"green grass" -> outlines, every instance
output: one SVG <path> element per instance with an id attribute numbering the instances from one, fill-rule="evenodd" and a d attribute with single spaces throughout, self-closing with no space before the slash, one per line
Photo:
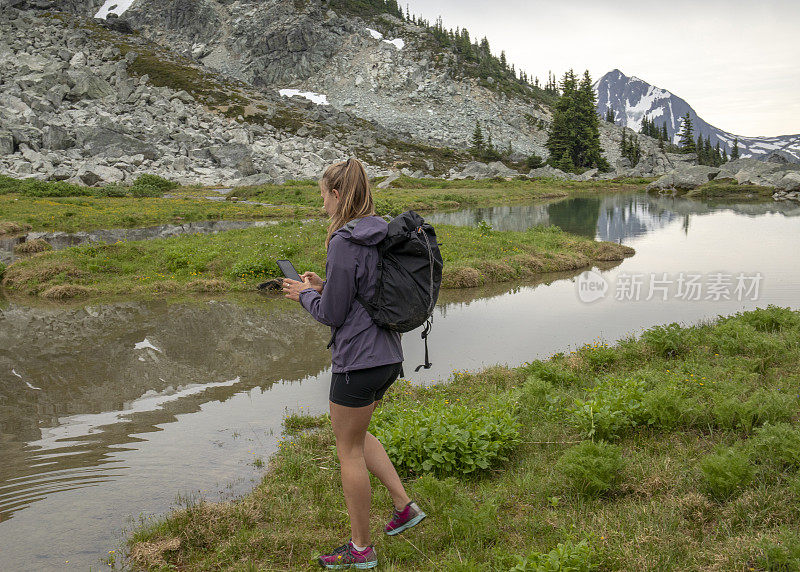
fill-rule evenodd
<path id="1" fill-rule="evenodd" d="M 274 260 L 291 259 L 297 268 L 324 274 L 326 224 L 321 221 L 300 222 L 285 220 L 273 226 L 228 231 L 211 235 L 186 235 L 162 239 L 87 245 L 42 253 L 15 261 L 5 271 L 2 283 L 11 292 L 57 299 L 124 294 L 153 294 L 185 291 L 194 292 L 253 291 L 258 283 L 280 275 Z M 437 225 L 445 264 L 443 287 L 468 287 L 486 283 L 507 281 L 541 272 L 577 269 L 594 260 L 620 260 L 634 251 L 617 243 L 597 242 L 565 233 L 554 227 L 536 228 L 523 232 L 490 232 L 487 236 L 479 229 Z"/>
<path id="2" fill-rule="evenodd" d="M 478 372 L 454 372 L 449 383 L 419 388 L 401 380 L 387 393 L 381 416 L 388 418 L 415 410 L 441 409 L 491 411 L 505 401 L 518 422 L 518 441 L 508 457 L 480 471 L 442 475 L 434 466 L 403 472 L 407 490 L 430 516 L 421 526 L 391 539 L 379 533 L 392 506 L 387 492 L 374 481 L 371 529 L 383 570 L 559 570 L 558 565 L 584 570 L 797 570 L 800 563 L 800 448 L 800 395 L 800 311 L 770 307 L 672 331 L 694 342 L 679 353 L 666 355 L 657 336 L 630 337 L 611 347 L 597 342 L 513 369 L 494 367 Z M 313 570 L 313 556 L 349 537 L 349 527 L 340 485 L 332 432 L 327 418 L 319 417 L 319 428 L 286 442 L 270 462 L 271 470 L 251 493 L 238 500 L 219 504 L 200 502 L 167 515 L 156 524 L 146 524 L 130 536 L 133 565 L 155 569 L 239 570 L 249 565 L 255 569 Z M 608 441 L 592 440 L 575 420 L 575 401 L 585 402 L 624 383 L 639 385 L 640 391 L 622 393 L 597 415 L 625 414 L 638 422 L 623 425 Z M 734 396 L 754 413 L 749 423 L 737 423 L 722 404 Z M 457 435 L 472 417 L 460 414 L 448 417 L 448 434 Z M 780 350 L 765 366 L 765 348 Z M 736 343 L 722 342 L 736 331 Z"/>

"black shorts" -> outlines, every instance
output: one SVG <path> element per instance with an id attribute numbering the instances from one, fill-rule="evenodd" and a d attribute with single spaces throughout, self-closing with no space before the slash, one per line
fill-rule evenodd
<path id="1" fill-rule="evenodd" d="M 402 368 L 402 363 L 396 363 L 342 373 L 333 373 L 331 382 L 329 398 L 331 402 L 344 406 L 357 408 L 367 406 L 381 399 L 386 391 L 398 377 Z"/>

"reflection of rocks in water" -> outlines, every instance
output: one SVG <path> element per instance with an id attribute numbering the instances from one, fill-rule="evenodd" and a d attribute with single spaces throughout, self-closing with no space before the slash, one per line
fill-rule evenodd
<path id="1" fill-rule="evenodd" d="M 44 240 L 57 250 L 92 242 L 109 243 L 120 241 L 136 241 L 170 237 L 188 234 L 211 234 L 228 230 L 274 225 L 276 221 L 251 221 L 220 220 L 191 222 L 179 225 L 169 224 L 137 228 L 104 229 L 92 231 L 82 231 L 73 233 L 59 232 L 32 232 L 12 238 L 0 238 L 0 262 L 11 263 L 15 258 L 13 251 L 14 246 L 20 243 L 36 239 Z"/>
<path id="2" fill-rule="evenodd" d="M 328 329 L 314 322 L 302 308 L 285 300 L 257 297 L 250 306 L 227 301 L 197 301 L 188 303 L 128 302 L 73 308 L 34 308 L 11 304 L 0 309 L 0 458 L 0 486 L 11 478 L 102 464 L 110 446 L 133 442 L 133 434 L 157 430 L 156 425 L 174 421 L 177 414 L 198 411 L 203 403 L 228 400 L 233 394 L 256 387 L 267 388 L 277 380 L 297 380 L 318 373 L 329 365 Z M 16 496 L 11 490 L 0 493 L 0 521 Z M 34 469 L 33 465 L 44 461 L 52 464 Z M 95 470 L 88 480 L 101 478 Z"/>
<path id="3" fill-rule="evenodd" d="M 478 208 L 446 213 L 431 213 L 424 218 L 432 224 L 445 224 L 449 225 L 477 227 L 480 222 L 484 222 L 490 225 L 494 230 L 503 231 L 524 231 L 534 226 L 546 226 L 550 224 L 547 203 L 544 202 L 532 205 L 524 205 Z"/>

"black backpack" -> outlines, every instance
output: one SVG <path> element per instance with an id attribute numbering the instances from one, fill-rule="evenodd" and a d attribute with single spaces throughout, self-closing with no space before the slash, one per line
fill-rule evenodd
<path id="1" fill-rule="evenodd" d="M 358 293 L 355 298 L 366 310 L 376 325 L 386 329 L 403 333 L 425 324 L 421 337 L 425 342 L 425 363 L 414 370 L 432 367 L 428 355 L 427 336 L 431 329 L 432 313 L 438 298 L 442 277 L 443 262 L 433 227 L 413 211 L 406 211 L 389 222 L 387 235 L 377 246 L 379 258 L 375 293 L 369 301 Z"/>

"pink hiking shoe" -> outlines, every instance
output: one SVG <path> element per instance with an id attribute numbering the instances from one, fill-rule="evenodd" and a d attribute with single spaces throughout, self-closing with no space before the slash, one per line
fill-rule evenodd
<path id="1" fill-rule="evenodd" d="M 357 551 L 351 541 L 335 549 L 332 553 L 319 556 L 318 561 L 323 568 L 335 570 L 340 570 L 352 568 L 361 569 L 375 568 L 378 564 L 377 556 L 373 546 L 368 546 L 364 551 Z"/>
<path id="2" fill-rule="evenodd" d="M 394 510 L 391 520 L 385 527 L 385 531 L 387 535 L 396 535 L 414 526 L 422 521 L 427 515 L 418 507 L 416 503 L 412 501 L 407 504 L 402 511 Z"/>

